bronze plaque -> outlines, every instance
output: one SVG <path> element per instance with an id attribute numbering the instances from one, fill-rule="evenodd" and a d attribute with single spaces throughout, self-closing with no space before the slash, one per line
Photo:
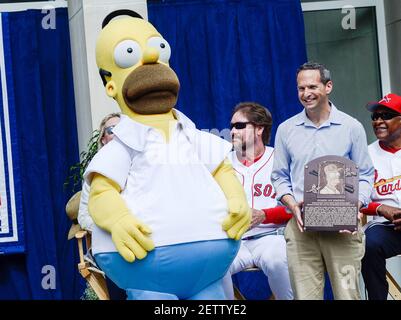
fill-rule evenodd
<path id="1" fill-rule="evenodd" d="M 344 230 L 357 231 L 359 177 L 359 172 L 358 167 L 352 160 L 337 156 L 325 156 L 314 159 L 305 165 L 304 176 L 304 204 L 302 217 L 305 231 L 335 231 Z"/>

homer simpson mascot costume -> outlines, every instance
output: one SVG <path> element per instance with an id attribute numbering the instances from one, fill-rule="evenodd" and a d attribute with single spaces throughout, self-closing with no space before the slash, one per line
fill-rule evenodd
<path id="1" fill-rule="evenodd" d="M 114 139 L 99 151 L 86 170 L 85 178 L 91 185 L 89 211 L 96 225 L 92 235 L 94 256 L 101 269 L 121 288 L 126 289 L 128 299 L 156 300 L 161 299 L 225 299 L 220 281 L 228 269 L 238 250 L 240 237 L 249 227 L 251 216 L 244 191 L 226 157 L 231 149 L 231 144 L 216 136 L 199 130 L 185 115 L 173 108 L 176 104 L 179 88 L 178 78 L 169 66 L 170 48 L 167 42 L 152 25 L 135 12 L 126 10 L 112 12 L 105 19 L 96 43 L 96 55 L 97 63 L 108 96 L 116 100 L 123 114 L 120 123 L 113 129 Z"/>

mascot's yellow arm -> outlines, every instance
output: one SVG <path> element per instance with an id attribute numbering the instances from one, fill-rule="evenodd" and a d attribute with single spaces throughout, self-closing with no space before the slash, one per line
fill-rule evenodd
<path id="1" fill-rule="evenodd" d="M 151 230 L 144 224 L 135 218 L 129 211 L 120 195 L 120 188 L 115 182 L 99 174 L 95 174 L 92 180 L 89 200 L 88 209 L 95 223 L 100 227 L 111 233 L 112 239 L 118 251 L 126 261 L 131 262 L 135 260 L 135 258 L 142 259 L 146 257 L 148 251 L 154 250 L 154 243 L 149 237 Z"/>
<path id="2" fill-rule="evenodd" d="M 213 173 L 214 178 L 221 188 L 227 199 L 228 203 L 228 208 L 229 214 L 223 222 L 223 228 L 231 239 L 239 240 L 249 227 L 251 220 L 251 211 L 247 202 L 245 191 L 236 176 L 232 166 L 226 159 L 220 165 Z"/>

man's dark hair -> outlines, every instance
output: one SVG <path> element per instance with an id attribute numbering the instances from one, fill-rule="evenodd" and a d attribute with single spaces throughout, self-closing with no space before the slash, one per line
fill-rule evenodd
<path id="1" fill-rule="evenodd" d="M 320 78 L 321 82 L 325 85 L 330 81 L 331 81 L 331 76 L 330 72 L 323 64 L 314 62 L 306 62 L 297 69 L 296 75 L 298 76 L 298 75 L 301 71 L 308 70 L 318 70 L 320 74 Z"/>
<path id="2" fill-rule="evenodd" d="M 232 112 L 232 116 L 237 112 L 241 112 L 246 118 L 247 116 L 248 121 L 257 126 L 260 126 L 264 128 L 262 135 L 263 144 L 268 145 L 270 139 L 270 135 L 273 121 L 272 120 L 272 116 L 269 110 L 261 105 L 257 103 L 253 102 L 242 102 L 237 104 Z"/>

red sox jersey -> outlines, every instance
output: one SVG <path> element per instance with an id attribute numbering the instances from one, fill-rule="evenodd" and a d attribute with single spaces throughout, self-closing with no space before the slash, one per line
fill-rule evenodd
<path id="1" fill-rule="evenodd" d="M 272 208 L 277 206 L 276 194 L 271 181 L 271 174 L 273 166 L 274 150 L 272 147 L 265 146 L 265 151 L 261 158 L 256 162 L 247 167 L 242 163 L 238 159 L 234 150 L 228 155 L 232 163 L 237 176 L 244 188 L 247 198 L 249 207 L 261 210 L 262 209 Z M 270 224 L 260 224 L 259 226 L 252 229 L 245 233 L 243 237 L 246 237 L 275 229 L 284 225 Z"/>
<path id="2" fill-rule="evenodd" d="M 401 150 L 397 152 L 393 153 L 385 150 L 380 146 L 378 141 L 373 142 L 375 143 L 370 144 L 368 148 L 371 159 L 375 168 L 375 175 L 374 188 L 371 197 L 371 201 L 380 203 L 396 207 L 401 207 Z M 385 217 L 376 217 L 375 221 L 381 220 L 385 221 Z"/>

